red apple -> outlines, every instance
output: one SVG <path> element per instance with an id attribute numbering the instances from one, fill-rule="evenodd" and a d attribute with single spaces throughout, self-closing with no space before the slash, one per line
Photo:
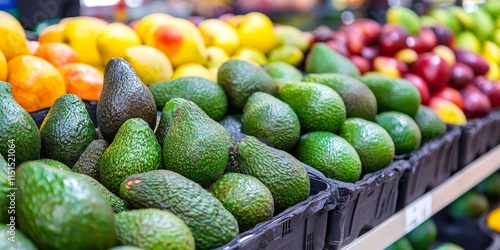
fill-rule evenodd
<path id="1" fill-rule="evenodd" d="M 334 40 L 330 40 L 324 43 L 326 44 L 326 45 L 336 52 L 346 57 L 349 57 L 350 55 L 350 54 L 346 45 L 347 44 L 343 44 Z"/>
<path id="2" fill-rule="evenodd" d="M 408 81 L 414 86 L 416 87 L 420 94 L 421 98 L 421 104 L 426 105 L 428 105 L 430 100 L 430 92 L 428 87 L 424 80 L 420 77 L 414 74 L 408 73 L 404 75 L 404 78 Z"/>
<path id="3" fill-rule="evenodd" d="M 417 36 L 409 36 L 408 38 L 407 36 L 406 42 L 407 48 L 409 48 L 413 50 L 419 54 L 422 53 L 427 52 L 428 50 L 427 44 L 419 37 Z"/>
<path id="4" fill-rule="evenodd" d="M 473 85 L 467 85 L 459 91 L 462 96 L 463 100 L 463 111 L 467 118 L 475 118 L 483 116 L 489 113 L 491 107 L 491 103 L 487 96 L 484 94 L 477 88 Z"/>
<path id="5" fill-rule="evenodd" d="M 458 89 L 462 88 L 468 84 L 470 84 L 474 78 L 474 73 L 472 69 L 468 66 L 462 63 L 458 62 L 457 62 L 452 66 L 451 71 L 451 76 L 449 84 L 450 86 L 455 88 Z"/>
<path id="6" fill-rule="evenodd" d="M 454 47 L 455 42 L 455 38 L 453 32 L 449 29 L 441 25 L 435 25 L 431 27 L 431 28 L 435 35 L 436 36 L 438 45 L 444 45 L 451 48 Z"/>
<path id="7" fill-rule="evenodd" d="M 350 25 L 352 26 L 345 26 L 342 28 L 342 32 L 343 30 L 347 36 L 347 47 L 350 53 L 353 54 L 360 55 L 361 50 L 366 46 L 365 37 L 365 36 L 362 31 L 361 28 L 354 26 Z"/>
<path id="8" fill-rule="evenodd" d="M 404 63 L 392 57 L 383 56 L 379 56 L 374 59 L 373 64 L 373 68 L 377 71 L 393 77 L 399 77 L 408 72 L 408 66 Z"/>
<path id="9" fill-rule="evenodd" d="M 341 31 L 340 31 L 333 33 L 331 36 L 331 40 L 335 40 L 334 41 L 342 44 L 347 45 L 348 41 L 348 36 L 345 32 Z"/>
<path id="10" fill-rule="evenodd" d="M 432 29 L 429 27 L 422 27 L 420 33 L 419 32 L 419 37 L 422 39 L 426 46 L 427 47 L 427 51 L 429 51 L 431 50 L 438 45 L 438 41 L 436 36 Z"/>
<path id="11" fill-rule="evenodd" d="M 451 101 L 461 109 L 463 110 L 463 99 L 459 91 L 453 88 L 448 86 L 444 86 L 444 87 L 438 90 L 432 94 L 432 97 L 438 97 Z"/>
<path id="12" fill-rule="evenodd" d="M 492 107 L 500 107 L 500 80 L 489 80 L 487 79 L 483 76 L 477 76 L 473 81 L 474 86 L 476 87 L 488 97 L 490 101 Z"/>
<path id="13" fill-rule="evenodd" d="M 369 44 L 373 44 L 377 42 L 381 31 L 381 25 L 377 22 L 371 19 L 364 18 L 360 19 L 356 19 L 351 25 L 352 26 L 359 26 L 364 36 L 364 39 L 365 43 Z"/>
<path id="14" fill-rule="evenodd" d="M 467 50 L 459 48 L 456 48 L 452 51 L 455 53 L 456 61 L 465 64 L 471 68 L 476 76 L 483 75 L 487 73 L 489 69 L 489 65 L 487 61 L 477 53 Z"/>
<path id="15" fill-rule="evenodd" d="M 407 37 L 408 39 L 409 33 L 406 28 L 398 25 L 390 25 L 386 24 L 383 29 L 379 37 L 379 45 L 381 54 L 391 56 L 395 55 L 398 51 L 407 47 L 406 42 Z"/>
<path id="16" fill-rule="evenodd" d="M 378 47 L 374 46 L 366 46 L 368 47 L 364 47 L 361 51 L 361 56 L 371 61 L 380 54 Z"/>
<path id="17" fill-rule="evenodd" d="M 415 74 L 421 77 L 428 85 L 430 92 L 435 91 L 447 85 L 450 79 L 451 68 L 445 60 L 440 56 L 430 52 L 427 52 L 420 55 L 416 62 L 413 63 L 411 67 L 411 73 Z"/>
<path id="18" fill-rule="evenodd" d="M 357 66 L 361 73 L 361 74 L 365 74 L 367 72 L 371 71 L 371 61 L 363 57 L 356 55 L 352 55 L 350 58 L 351 61 Z"/>

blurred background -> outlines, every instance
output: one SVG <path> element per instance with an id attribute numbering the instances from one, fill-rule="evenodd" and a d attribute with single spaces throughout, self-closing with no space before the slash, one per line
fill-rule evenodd
<path id="1" fill-rule="evenodd" d="M 383 23 L 386 9 L 391 6 L 403 6 L 412 8 L 417 12 L 423 14 L 428 10 L 443 5 L 461 5 L 465 7 L 469 4 L 481 3 L 481 0 L 0 0 L 0 9 L 7 11 L 16 16 L 27 30 L 35 30 L 40 22 L 44 25 L 51 22 L 56 22 L 61 18 L 81 15 L 99 17 L 110 21 L 129 22 L 139 19 L 148 14 L 161 12 L 180 17 L 189 18 L 203 17 L 207 18 L 216 17 L 229 13 L 239 14 L 253 11 L 257 11 L 267 14 L 273 21 L 294 26 L 303 29 L 311 29 L 323 24 L 335 27 L 343 22 L 348 23 L 355 18 L 366 17 L 371 18 Z"/>

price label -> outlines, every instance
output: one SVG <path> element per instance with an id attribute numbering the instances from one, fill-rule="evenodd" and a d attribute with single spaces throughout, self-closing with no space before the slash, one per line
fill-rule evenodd
<path id="1" fill-rule="evenodd" d="M 426 194 L 413 202 L 406 207 L 405 210 L 406 232 L 409 232 L 419 225 L 432 216 L 432 198 L 431 194 Z"/>

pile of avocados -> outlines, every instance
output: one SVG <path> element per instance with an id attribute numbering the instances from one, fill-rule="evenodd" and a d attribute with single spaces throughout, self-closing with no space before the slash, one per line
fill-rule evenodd
<path id="1" fill-rule="evenodd" d="M 446 132 L 446 126 L 433 111 L 420 105 L 418 90 L 404 80 L 375 75 L 360 76 L 355 66 L 321 46 L 314 46 L 306 64 L 306 75 L 284 63 L 274 63 L 260 67 L 242 60 L 232 59 L 223 64 L 218 71 L 218 83 L 193 76 L 144 85 L 127 62 L 118 58 L 111 59 L 105 67 L 103 88 L 97 108 L 98 129 L 94 127 L 82 100 L 71 93 L 58 98 L 38 129 L 27 112 L 15 102 L 8 83 L 0 82 L 0 156 L 0 185 L 2 208 L 12 183 L 8 180 L 15 174 L 16 199 L 15 222 L 17 242 L 13 243 L 0 238 L 0 249 L 13 249 L 210 249 L 225 245 L 241 233 L 306 199 L 310 194 L 310 179 L 304 163 L 320 171 L 328 178 L 346 182 L 357 182 L 363 175 L 387 167 L 396 155 L 411 152 L 427 141 Z M 0 219 L 8 225 L 13 215 L 2 209 Z M 11 155 L 12 141 L 15 148 L 15 163 Z M 161 116 L 157 117 L 157 110 L 161 110 Z"/>

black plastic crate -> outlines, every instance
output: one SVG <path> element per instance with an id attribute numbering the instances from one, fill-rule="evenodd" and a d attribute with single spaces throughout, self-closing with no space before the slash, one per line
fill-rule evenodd
<path id="1" fill-rule="evenodd" d="M 432 248 L 443 242 L 451 242 L 467 250 L 496 250 L 500 249 L 500 234 L 496 234 L 490 231 L 485 230 L 484 219 L 484 215 L 481 219 L 463 218 L 452 218 L 448 213 L 446 209 L 445 209 L 433 216 L 433 219 L 436 224 L 438 231 L 437 238 L 431 247 Z"/>
<path id="2" fill-rule="evenodd" d="M 263 249 L 276 250 L 280 249 L 287 250 L 297 249 L 316 250 L 324 249 L 324 241 L 326 236 L 328 211 L 335 207 L 337 194 L 336 189 L 332 187 L 331 183 L 322 174 L 315 170 L 308 167 L 309 176 L 311 181 L 311 190 L 310 195 L 306 200 L 299 203 L 274 216 L 271 220 L 257 224 L 254 228 L 242 233 L 237 237 L 225 245 L 216 249 L 223 250 L 235 249 L 244 250 Z"/>
<path id="3" fill-rule="evenodd" d="M 490 127 L 490 132 L 488 133 L 490 136 L 488 142 L 488 146 L 490 149 L 500 144 L 500 108 L 495 108 L 490 114 L 490 118 L 491 116 L 492 123 Z"/>
<path id="4" fill-rule="evenodd" d="M 399 188 L 397 206 L 397 212 L 411 202 L 415 200 L 431 189 L 437 186 L 443 182 L 457 170 L 459 147 L 461 128 L 449 126 L 445 135 L 427 142 L 418 149 L 407 155 L 402 156 L 401 158 L 409 161 L 411 167 L 403 172 L 402 176 L 399 182 Z"/>
<path id="5" fill-rule="evenodd" d="M 363 234 L 379 224 L 391 216 L 396 213 L 396 208 L 398 192 L 398 184 L 403 172 L 410 168 L 409 162 L 405 160 L 395 160 L 387 167 L 376 172 L 365 175 L 361 180 L 354 183 L 349 183 L 337 181 L 332 181 L 334 186 L 338 189 L 339 195 L 339 199 L 334 209 L 329 211 L 327 235 L 325 245 L 325 249 L 338 249 L 347 245 Z"/>
<path id="6" fill-rule="evenodd" d="M 497 110 L 484 117 L 472 119 L 468 121 L 466 125 L 460 126 L 461 132 L 459 151 L 458 171 L 485 153 L 496 145 L 498 145 L 499 137 L 498 139 L 498 134 L 495 134 L 498 129 L 499 124 Z"/>

